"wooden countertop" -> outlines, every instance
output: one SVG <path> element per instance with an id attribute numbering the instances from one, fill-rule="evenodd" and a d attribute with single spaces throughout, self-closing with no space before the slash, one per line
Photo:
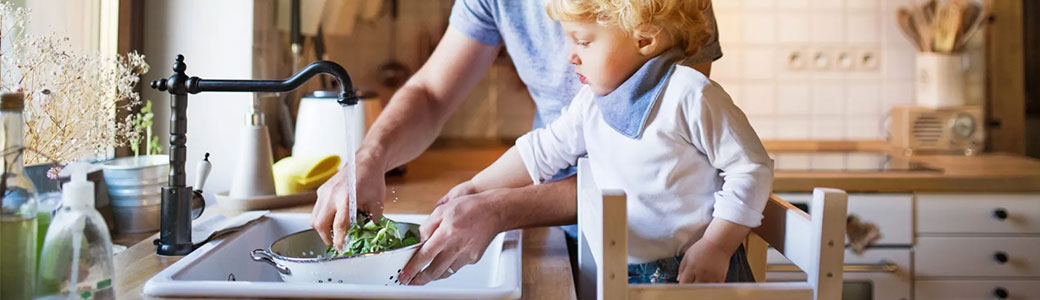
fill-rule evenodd
<path id="1" fill-rule="evenodd" d="M 817 187 L 839 188 L 854 193 L 962 192 L 1010 193 L 1019 192 L 1040 192 L 1040 160 L 1022 156 L 997 153 L 984 153 L 973 156 L 953 155 L 916 155 L 905 158 L 910 162 L 922 164 L 937 171 L 907 172 L 859 172 L 823 171 L 801 172 L 778 171 L 774 174 L 773 192 L 808 192 Z M 902 153 L 888 148 L 885 141 L 762 141 L 766 149 L 772 153 L 791 152 L 867 152 L 888 153 L 895 157 L 903 157 Z M 443 145 L 451 145 L 453 149 L 476 149 L 466 150 L 439 151 L 435 156 L 447 162 L 458 163 L 465 160 L 457 158 L 474 153 L 496 156 L 509 148 L 499 143 L 465 143 L 454 141 Z M 468 167 L 483 167 L 476 164 Z"/>
<path id="2" fill-rule="evenodd" d="M 915 155 L 906 157 L 899 151 L 892 151 L 881 141 L 837 142 L 797 141 L 767 141 L 763 143 L 769 151 L 774 153 L 789 152 L 825 152 L 848 151 L 888 153 L 895 157 L 903 157 L 910 162 L 924 165 L 938 171 L 892 172 L 848 172 L 834 171 L 792 172 L 776 171 L 774 178 L 773 192 L 809 192 L 815 187 L 829 187 L 842 189 L 848 192 L 883 193 L 934 192 L 980 192 L 995 193 L 1040 192 L 1040 160 L 1022 156 L 998 153 L 982 153 L 974 156 L 954 155 Z"/>
<path id="3" fill-rule="evenodd" d="M 387 182 L 389 189 L 385 206 L 386 213 L 412 213 L 427 214 L 431 212 L 434 203 L 454 185 L 468 179 L 499 156 L 506 148 L 491 148 L 432 150 L 425 153 L 407 166 L 407 174 L 400 178 L 390 178 Z M 522 299 L 576 299 L 574 285 L 563 231 L 556 227 L 529 228 L 523 231 L 522 268 L 523 276 Z M 157 257 L 152 241 L 158 235 L 117 235 L 113 238 L 118 242 L 143 239 L 115 257 L 116 280 L 116 299 L 144 298 L 142 289 L 145 282 L 158 272 L 176 262 L 180 257 Z M 279 212 L 311 212 L 311 204 L 273 210 Z M 207 213 L 219 212 L 219 209 L 209 209 Z M 228 215 L 232 212 L 220 212 Z"/>

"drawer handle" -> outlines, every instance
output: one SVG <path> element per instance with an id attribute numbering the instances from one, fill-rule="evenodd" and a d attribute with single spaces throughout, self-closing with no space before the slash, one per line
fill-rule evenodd
<path id="1" fill-rule="evenodd" d="M 850 273 L 882 272 L 889 273 L 893 273 L 899 271 L 899 266 L 892 263 L 881 263 L 879 264 L 845 264 L 843 267 L 843 272 Z M 780 264 L 778 265 L 766 265 L 766 272 L 799 272 L 803 271 L 793 264 Z"/>
<path id="2" fill-rule="evenodd" d="M 1006 220 L 1008 217 L 1008 213 L 1006 209 L 1002 208 L 996 208 L 993 212 L 994 217 L 999 220 L 1002 221 Z"/>
<path id="3" fill-rule="evenodd" d="M 999 251 L 994 254 L 994 258 L 998 263 L 1003 264 L 1007 263 L 1009 259 L 1007 254 L 1003 251 Z"/>
<path id="4" fill-rule="evenodd" d="M 993 292 L 994 296 L 995 296 L 999 299 L 1007 299 L 1009 295 L 1008 291 L 1005 288 L 1001 287 L 997 287 Z"/>

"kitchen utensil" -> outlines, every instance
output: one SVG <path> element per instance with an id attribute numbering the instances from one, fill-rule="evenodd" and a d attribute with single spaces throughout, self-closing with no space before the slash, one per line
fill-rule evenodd
<path id="1" fill-rule="evenodd" d="M 388 51 L 390 56 L 389 60 L 379 67 L 379 72 L 384 86 L 390 88 L 396 88 L 401 86 L 408 78 L 410 71 L 404 64 L 397 60 L 396 56 L 397 48 L 397 28 L 399 9 L 399 4 L 398 0 L 390 0 L 391 26 L 389 40 L 389 47 Z"/>
<path id="2" fill-rule="evenodd" d="M 924 52 L 933 52 L 933 39 L 932 24 L 929 20 L 928 13 L 924 11 L 922 7 L 910 7 L 911 16 L 912 16 L 911 20 L 920 38 Z"/>
<path id="3" fill-rule="evenodd" d="M 901 30 L 904 34 L 914 45 L 916 49 L 920 52 L 924 52 L 924 46 L 918 33 L 913 23 L 912 16 L 910 10 L 906 8 L 899 8 L 897 12 L 897 20 Z"/>
<path id="4" fill-rule="evenodd" d="M 935 21 L 933 24 L 934 39 L 933 43 L 935 52 L 946 53 L 951 53 L 954 49 L 956 43 L 957 37 L 960 33 L 961 25 L 963 21 L 963 7 L 959 5 L 954 1 L 950 1 L 939 5 Z"/>
<path id="5" fill-rule="evenodd" d="M 897 149 L 902 149 L 906 154 L 921 153 L 959 153 L 967 155 L 972 155 L 981 151 L 985 143 L 985 133 L 982 126 L 984 119 L 981 107 L 977 106 L 968 106 L 937 108 L 933 108 L 918 106 L 897 106 L 892 109 L 892 135 L 891 144 Z"/>
<path id="6" fill-rule="evenodd" d="M 929 24 L 933 24 L 935 22 L 937 7 L 938 9 L 938 4 L 936 0 L 927 0 L 921 8 L 924 17 L 924 21 Z"/>
<path id="7" fill-rule="evenodd" d="M 284 282 L 293 283 L 336 283 L 390 285 L 400 285 L 396 276 L 416 251 L 421 247 L 421 243 L 390 250 L 339 257 L 325 257 L 328 247 L 312 228 L 280 238 L 266 249 L 255 249 L 250 254 L 254 261 L 267 263 L 275 268 Z M 419 224 L 398 222 L 397 227 L 400 234 L 411 232 L 419 237 Z"/>
<path id="8" fill-rule="evenodd" d="M 955 48 L 958 51 L 963 48 L 972 37 L 978 32 L 982 30 L 982 27 L 989 18 L 991 10 L 991 1 L 985 0 L 981 8 L 974 4 L 970 5 L 979 13 L 974 14 L 974 18 L 966 19 L 965 23 L 969 25 L 961 33 Z"/>

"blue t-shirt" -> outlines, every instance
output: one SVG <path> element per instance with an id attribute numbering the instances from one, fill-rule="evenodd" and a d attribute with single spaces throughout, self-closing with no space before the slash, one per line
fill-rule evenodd
<path id="1" fill-rule="evenodd" d="M 552 20 L 545 11 L 543 0 L 456 0 L 450 16 L 450 26 L 477 41 L 489 45 L 504 45 L 513 62 L 520 78 L 526 85 L 535 103 L 537 112 L 534 121 L 533 128 L 540 128 L 559 117 L 563 108 L 567 106 L 581 88 L 581 84 L 575 73 L 574 66 L 567 62 L 568 45 L 567 38 L 558 21 Z M 721 58 L 722 54 L 717 37 L 717 28 L 712 10 L 709 6 L 706 14 L 712 34 L 707 45 L 693 57 L 689 57 L 680 62 L 686 66 L 714 60 Z"/>

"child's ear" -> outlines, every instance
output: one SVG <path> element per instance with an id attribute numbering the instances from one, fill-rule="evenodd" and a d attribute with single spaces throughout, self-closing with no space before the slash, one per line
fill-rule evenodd
<path id="1" fill-rule="evenodd" d="M 663 45 L 663 40 L 660 34 L 656 34 L 648 37 L 640 37 L 636 39 L 638 51 L 641 55 L 648 56 L 653 56 L 658 53 Z"/>

